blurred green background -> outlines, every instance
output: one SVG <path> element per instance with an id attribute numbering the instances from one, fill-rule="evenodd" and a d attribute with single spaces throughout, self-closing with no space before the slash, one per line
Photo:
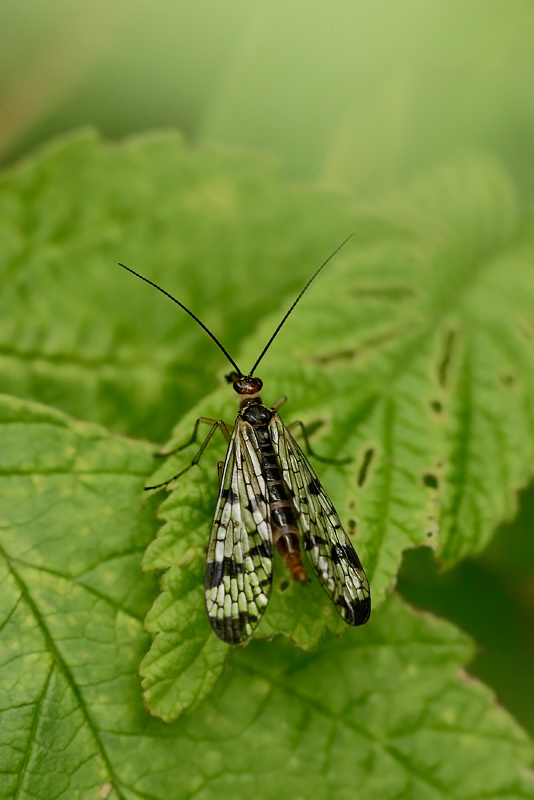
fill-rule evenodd
<path id="1" fill-rule="evenodd" d="M 281 158 L 287 176 L 333 191 L 348 191 L 362 197 L 380 194 L 435 164 L 470 149 L 494 154 L 507 168 L 528 206 L 534 194 L 534 4 L 529 0 L 372 0 L 366 2 L 203 0 L 193 2 L 125 0 L 54 0 L 50 2 L 3 0 L 0 10 L 0 158 L 5 168 L 53 137 L 89 124 L 113 141 L 144 130 L 167 127 L 181 129 L 192 144 L 208 140 L 271 152 Z M 474 635 L 482 648 L 470 670 L 496 689 L 501 702 L 534 734 L 534 537 L 534 491 L 522 495 L 520 512 L 514 524 L 503 527 L 484 556 L 443 575 L 426 549 L 406 553 L 399 586 L 408 600 L 449 618 Z"/>
<path id="2" fill-rule="evenodd" d="M 137 131 L 166 126 L 181 128 L 193 143 L 207 138 L 277 151 L 293 176 L 374 192 L 463 148 L 486 148 L 499 155 L 527 193 L 534 189 L 534 164 L 530 147 L 534 131 L 532 76 L 534 57 L 534 8 L 529 0 L 400 0 L 269 2 L 198 0 L 190 2 L 132 0 L 107 3 L 102 0 L 53 0 L 49 2 L 3 0 L 0 9 L 1 154 L 10 160 L 56 134 L 89 124 L 115 140 Z"/>

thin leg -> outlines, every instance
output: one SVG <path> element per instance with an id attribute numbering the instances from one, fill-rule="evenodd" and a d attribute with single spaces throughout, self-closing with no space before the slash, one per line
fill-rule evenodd
<path id="1" fill-rule="evenodd" d="M 308 436 L 304 424 L 299 419 L 289 424 L 288 429 L 294 428 L 298 426 L 306 447 L 307 454 L 325 463 L 342 465 L 341 464 L 349 463 L 351 460 L 350 458 L 340 459 L 329 458 L 320 456 L 314 452 L 309 442 Z"/>
<path id="2" fill-rule="evenodd" d="M 209 432 L 194 458 L 190 464 L 178 473 L 165 481 L 157 485 L 145 487 L 145 491 L 163 488 L 186 473 L 190 469 L 198 463 L 207 445 L 211 439 L 214 433 L 218 429 L 220 428 L 228 442 L 230 439 L 230 435 L 228 427 L 223 420 L 207 420 L 213 424 Z M 199 423 L 207 421 L 206 418 L 201 418 L 196 422 L 192 438 L 187 444 L 179 448 L 179 450 L 195 441 Z"/>
<path id="3" fill-rule="evenodd" d="M 186 448 L 196 442 L 198 433 L 199 424 L 208 424 L 212 426 L 219 425 L 228 443 L 231 435 L 227 426 L 220 420 L 214 420 L 210 418 L 201 417 L 196 420 L 191 438 L 184 444 L 177 447 L 170 451 L 160 451 L 154 454 L 154 457 L 159 458 L 164 458 L 172 455 Z"/>
<path id="4" fill-rule="evenodd" d="M 271 409 L 276 411 L 287 401 L 287 397 L 285 396 L 281 396 L 271 407 Z"/>

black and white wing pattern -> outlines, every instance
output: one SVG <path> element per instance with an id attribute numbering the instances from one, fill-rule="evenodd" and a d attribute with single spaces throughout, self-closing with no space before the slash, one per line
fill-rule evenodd
<path id="1" fill-rule="evenodd" d="M 273 548 L 269 507 L 265 479 L 262 473 L 261 455 L 252 426 L 238 417 L 229 445 L 223 471 L 207 554 L 205 596 L 207 613 L 214 631 L 221 639 L 230 644 L 242 642 L 250 636 L 262 617 L 269 599 L 272 581 Z"/>
<path id="2" fill-rule="evenodd" d="M 363 625 L 370 617 L 371 605 L 369 584 L 360 561 L 350 540 L 343 529 L 336 511 L 305 456 L 277 413 L 275 413 L 270 423 L 269 430 L 274 449 L 283 473 L 284 481 L 293 494 L 292 500 L 297 511 L 297 520 L 304 547 L 320 583 L 342 617 L 350 625 Z"/>

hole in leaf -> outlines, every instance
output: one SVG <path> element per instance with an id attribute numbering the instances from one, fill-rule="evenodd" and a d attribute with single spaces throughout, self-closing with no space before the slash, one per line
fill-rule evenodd
<path id="1" fill-rule="evenodd" d="M 430 473 L 426 473 L 423 477 L 423 481 L 424 485 L 430 488 L 434 489 L 438 489 L 439 485 L 438 478 L 434 474 Z"/>
<path id="2" fill-rule="evenodd" d="M 438 378 L 439 382 L 442 387 L 446 386 L 450 376 L 450 368 L 456 342 L 456 333 L 450 329 L 445 339 L 442 356 L 438 366 Z"/>
<path id="3" fill-rule="evenodd" d="M 287 580 L 282 580 L 279 585 L 279 590 L 282 592 L 286 592 L 290 586 L 290 582 Z"/>
<path id="4" fill-rule="evenodd" d="M 374 448 L 368 448 L 365 453 L 363 459 L 362 465 L 359 472 L 357 482 L 358 486 L 360 487 L 364 485 L 372 460 L 374 456 Z"/>
<path id="5" fill-rule="evenodd" d="M 333 364 L 337 361 L 344 361 L 353 360 L 368 352 L 392 341 L 396 342 L 412 330 L 415 327 L 413 323 L 405 324 L 379 331 L 379 330 L 362 341 L 358 348 L 345 349 L 322 354 L 322 355 L 313 356 L 312 360 L 323 365 Z"/>
<path id="6" fill-rule="evenodd" d="M 336 351 L 322 355 L 314 356 L 313 360 L 321 364 L 326 365 L 338 361 L 345 361 L 350 360 L 356 355 L 357 351 L 354 349 L 346 349 L 344 350 Z"/>

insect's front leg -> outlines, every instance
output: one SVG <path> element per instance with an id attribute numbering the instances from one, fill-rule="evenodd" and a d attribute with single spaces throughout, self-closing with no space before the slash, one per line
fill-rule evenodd
<path id="1" fill-rule="evenodd" d="M 231 435 L 229 428 L 223 420 L 215 420 L 201 417 L 196 421 L 191 439 L 185 444 L 163 455 L 171 455 L 183 449 L 196 441 L 198 430 L 200 423 L 211 424 L 211 428 L 205 439 L 191 463 L 178 473 L 165 481 L 157 485 L 145 487 L 145 491 L 163 488 L 186 473 L 190 469 L 198 463 L 206 447 L 216 430 L 220 429 L 228 442 L 230 441 Z"/>
<path id="2" fill-rule="evenodd" d="M 351 458 L 337 459 L 320 456 L 313 450 L 310 444 L 306 429 L 302 421 L 297 420 L 286 426 L 290 429 L 299 428 L 306 447 L 307 454 L 312 457 L 313 457 L 322 462 L 337 465 L 345 464 L 350 462 Z"/>
<path id="3" fill-rule="evenodd" d="M 287 396 L 282 396 L 271 406 L 271 410 L 278 411 L 287 400 Z"/>
<path id="4" fill-rule="evenodd" d="M 160 451 L 155 453 L 153 457 L 160 458 L 165 458 L 185 449 L 192 444 L 196 442 L 198 434 L 199 424 L 207 424 L 213 426 L 221 426 L 224 437 L 229 441 L 231 433 L 229 432 L 228 427 L 222 420 L 214 420 L 210 418 L 201 417 L 196 420 L 192 434 L 189 440 L 185 443 L 169 451 Z"/>

